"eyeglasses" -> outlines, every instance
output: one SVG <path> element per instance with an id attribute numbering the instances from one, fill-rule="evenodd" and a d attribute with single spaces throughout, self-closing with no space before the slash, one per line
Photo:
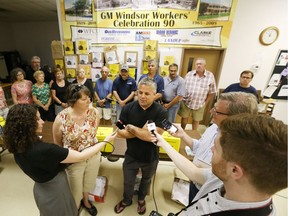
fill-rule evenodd
<path id="1" fill-rule="evenodd" d="M 243 76 L 240 78 L 245 79 L 253 79 L 250 77 L 245 77 Z"/>
<path id="2" fill-rule="evenodd" d="M 101 73 L 104 73 L 108 74 L 110 72 L 106 71 L 101 71 Z"/>
<path id="3" fill-rule="evenodd" d="M 229 114 L 227 113 L 225 113 L 217 111 L 215 105 L 212 109 L 212 112 L 217 115 L 225 115 L 229 116 Z"/>

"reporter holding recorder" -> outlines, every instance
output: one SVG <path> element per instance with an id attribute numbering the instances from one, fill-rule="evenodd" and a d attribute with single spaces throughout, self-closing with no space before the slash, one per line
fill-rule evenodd
<path id="1" fill-rule="evenodd" d="M 200 168 L 181 155 L 166 142 L 161 135 L 155 132 L 157 138 L 151 133 L 151 141 L 155 142 L 164 149 L 175 164 L 185 175 L 189 174 L 193 181 L 203 185 L 193 200 L 181 215 L 204 215 L 216 213 L 220 215 L 276 215 L 276 211 L 273 205 L 272 199 L 272 195 L 281 190 L 287 187 L 287 125 L 266 115 L 243 114 L 239 114 L 227 118 L 221 122 L 213 147 L 212 168 Z"/>
<path id="2" fill-rule="evenodd" d="M 41 141 L 37 134 L 42 132 L 44 121 L 41 119 L 39 111 L 32 105 L 26 104 L 17 104 L 12 107 L 9 112 L 4 129 L 4 134 L 3 139 L 5 145 L 9 151 L 14 154 L 15 161 L 22 170 L 26 174 L 35 181 L 33 190 L 34 194 L 34 198 L 41 216 L 49 216 L 53 215 L 57 216 L 74 216 L 78 215 L 77 207 L 70 190 L 65 171 L 68 163 L 73 163 L 83 161 L 91 157 L 100 151 L 100 150 L 107 142 L 111 142 L 115 137 L 110 135 L 105 138 L 105 142 L 101 142 L 81 152 L 61 147 L 57 145 L 44 142 Z"/>

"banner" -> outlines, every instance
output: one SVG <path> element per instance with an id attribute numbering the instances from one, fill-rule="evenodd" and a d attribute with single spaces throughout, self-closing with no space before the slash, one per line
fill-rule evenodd
<path id="1" fill-rule="evenodd" d="M 61 14 L 63 33 L 63 40 L 69 40 L 86 39 L 93 45 L 116 44 L 143 44 L 143 40 L 157 40 L 159 45 L 190 47 L 211 47 L 226 48 L 227 46 L 237 2 L 237 0 L 151 0 L 87 0 L 60 0 Z"/>

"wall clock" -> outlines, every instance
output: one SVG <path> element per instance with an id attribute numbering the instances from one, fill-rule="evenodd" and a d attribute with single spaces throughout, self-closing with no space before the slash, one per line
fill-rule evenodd
<path id="1" fill-rule="evenodd" d="M 277 39 L 279 35 L 279 29 L 277 27 L 273 26 L 267 28 L 262 31 L 259 37 L 260 43 L 264 45 L 270 45 L 274 43 Z"/>

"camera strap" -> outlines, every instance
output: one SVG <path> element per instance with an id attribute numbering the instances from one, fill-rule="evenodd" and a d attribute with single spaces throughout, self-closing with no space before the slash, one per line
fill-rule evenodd
<path id="1" fill-rule="evenodd" d="M 230 215 L 237 216 L 266 216 L 270 215 L 273 209 L 272 198 L 271 201 L 265 205 L 257 208 L 239 209 L 228 210 L 212 213 L 206 214 L 202 216 L 232 216 Z M 178 216 L 182 211 L 185 211 L 191 206 L 198 202 L 199 200 L 204 198 L 208 196 L 208 194 L 217 191 L 217 189 L 216 189 L 212 191 L 203 196 L 197 200 L 192 202 L 187 206 L 185 207 L 175 214 L 174 215 L 174 216 Z"/>

